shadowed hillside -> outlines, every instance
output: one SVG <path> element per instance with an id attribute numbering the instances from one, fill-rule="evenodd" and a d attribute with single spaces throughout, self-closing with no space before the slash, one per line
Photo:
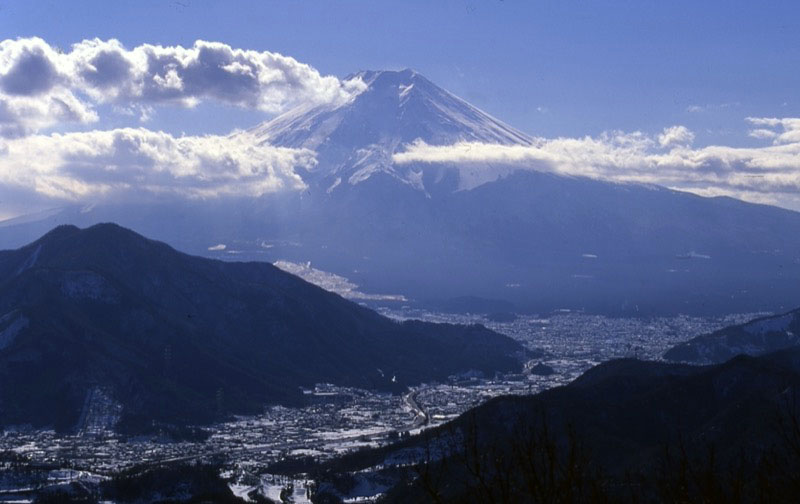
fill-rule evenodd
<path id="1" fill-rule="evenodd" d="M 0 423 L 70 428 L 75 425 L 90 391 L 122 404 L 122 428 L 140 429 L 154 421 L 180 424 L 218 420 L 232 413 L 256 413 L 267 403 L 301 404 L 301 388 L 322 382 L 399 392 L 409 385 L 471 369 L 488 371 L 517 369 L 519 344 L 479 326 L 464 327 L 413 322 L 397 323 L 264 263 L 230 263 L 189 256 L 110 223 L 82 230 L 69 226 L 59 227 L 22 249 L 0 253 Z"/>

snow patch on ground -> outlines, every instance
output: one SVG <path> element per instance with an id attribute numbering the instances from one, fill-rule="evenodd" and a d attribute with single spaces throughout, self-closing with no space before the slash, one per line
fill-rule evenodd
<path id="1" fill-rule="evenodd" d="M 275 502 L 285 502 L 281 497 L 282 492 L 289 502 L 296 504 L 312 504 L 308 497 L 310 493 L 308 486 L 309 482 L 304 480 L 289 478 L 279 475 L 263 474 L 259 494 Z"/>
<path id="2" fill-rule="evenodd" d="M 40 243 L 33 252 L 25 261 L 19 268 L 16 273 L 18 275 L 34 266 L 37 261 L 41 251 L 42 247 Z"/>
<path id="3" fill-rule="evenodd" d="M 458 187 L 458 191 L 469 191 L 488 183 L 497 181 L 502 178 L 506 177 L 519 170 L 519 167 L 507 165 L 479 164 L 466 163 L 461 165 L 456 166 L 459 174 Z"/>
<path id="4" fill-rule="evenodd" d="M 234 495 L 239 498 L 247 502 L 255 502 L 249 497 L 249 493 L 257 488 L 256 486 L 244 485 L 234 483 L 230 483 L 229 487 Z"/>
<path id="5" fill-rule="evenodd" d="M 111 390 L 100 387 L 93 387 L 88 391 L 84 402 L 84 406 L 77 427 L 78 432 L 80 436 L 101 436 L 112 433 L 121 416 L 122 410 L 122 405 L 113 399 Z"/>
<path id="6" fill-rule="evenodd" d="M 0 350 L 3 350 L 12 344 L 21 331 L 28 327 L 30 321 L 26 317 L 17 313 L 17 317 L 10 322 L 0 333 Z M 12 312 L 0 318 L 0 326 L 12 318 L 12 316 L 17 312 Z"/>

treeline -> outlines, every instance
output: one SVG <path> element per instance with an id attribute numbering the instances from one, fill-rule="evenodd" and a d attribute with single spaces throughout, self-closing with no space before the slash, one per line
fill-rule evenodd
<path id="1" fill-rule="evenodd" d="M 309 470 L 318 483 L 320 501 L 334 502 L 365 481 L 393 481 L 382 502 L 479 503 L 578 503 L 601 502 L 646 503 L 656 502 L 795 503 L 800 492 L 800 357 L 800 348 L 759 358 L 739 357 L 718 366 L 696 367 L 622 359 L 597 366 L 567 386 L 551 389 L 535 396 L 495 398 L 451 422 L 389 447 L 352 454 Z"/>
<path id="2" fill-rule="evenodd" d="M 796 503 L 800 492 L 800 431 L 795 415 L 778 427 L 785 442 L 771 445 L 758 452 L 739 451 L 736 456 L 721 456 L 719 448 L 713 444 L 688 444 L 682 441 L 664 446 L 653 457 L 643 457 L 641 466 L 609 469 L 598 462 L 582 438 L 569 425 L 556 434 L 544 423 L 515 430 L 515 434 L 502 443 L 491 442 L 492 435 L 482 436 L 476 423 L 464 432 L 452 432 L 443 451 L 440 438 L 426 440 L 423 450 L 423 461 L 406 470 L 406 481 L 395 486 L 381 501 L 385 503 L 403 502 L 460 503 L 539 503 L 543 504 L 580 503 Z"/>

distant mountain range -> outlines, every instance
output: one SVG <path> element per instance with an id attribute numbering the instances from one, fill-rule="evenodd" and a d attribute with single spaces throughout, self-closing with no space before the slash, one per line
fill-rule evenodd
<path id="1" fill-rule="evenodd" d="M 102 221 L 115 221 L 192 253 L 221 258 L 295 261 L 348 278 L 367 292 L 403 296 L 413 302 L 446 306 L 451 298 L 486 299 L 488 305 L 511 304 L 516 310 L 539 311 L 566 308 L 613 314 L 713 313 L 783 311 L 800 304 L 800 213 L 723 198 L 707 198 L 654 186 L 614 183 L 502 165 L 396 164 L 391 157 L 419 138 L 432 146 L 472 141 L 527 146 L 533 139 L 475 108 L 411 70 L 360 73 L 368 88 L 347 105 L 300 107 L 241 134 L 272 145 L 315 150 L 317 162 L 313 169 L 298 171 L 309 188 L 301 193 L 280 193 L 256 199 L 234 199 L 141 205 L 102 205 L 65 208 L 0 223 L 0 248 L 21 246 L 60 222 L 85 226 Z"/>
<path id="2" fill-rule="evenodd" d="M 118 404 L 119 430 L 143 432 L 158 424 L 182 425 L 220 420 L 231 414 L 257 413 L 268 403 L 303 404 L 302 388 L 321 382 L 390 391 L 472 369 L 488 372 L 520 369 L 520 345 L 481 326 L 459 326 L 413 322 L 397 323 L 265 263 L 231 263 L 190 256 L 113 224 L 101 224 L 82 230 L 72 226 L 60 226 L 22 249 L 0 252 L 0 425 L 51 426 L 61 430 L 73 429 L 94 400 Z"/>
<path id="3" fill-rule="evenodd" d="M 494 398 L 445 425 L 390 446 L 349 455 L 318 465 L 299 466 L 317 478 L 321 491 L 339 499 L 382 484 L 385 502 L 795 502 L 797 494 L 797 475 L 800 468 L 800 435 L 797 396 L 800 391 L 800 349 L 795 348 L 756 358 L 741 356 L 719 365 L 705 367 L 621 359 L 597 365 L 570 384 L 531 396 Z"/>
<path id="4" fill-rule="evenodd" d="M 677 345 L 666 352 L 664 358 L 668 360 L 700 364 L 721 363 L 741 354 L 757 356 L 788 348 L 800 346 L 800 309 L 787 313 L 759 318 L 746 323 L 721 329 L 713 333 L 699 336 Z"/>

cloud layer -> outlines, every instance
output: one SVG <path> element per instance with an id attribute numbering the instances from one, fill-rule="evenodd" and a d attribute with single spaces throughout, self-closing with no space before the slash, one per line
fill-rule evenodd
<path id="1" fill-rule="evenodd" d="M 246 134 L 226 136 L 193 136 L 175 137 L 166 133 L 139 128 L 29 136 L 0 143 L 0 187 L 9 192 L 34 194 L 41 197 L 63 201 L 94 201 L 104 198 L 141 198 L 154 197 L 209 198 L 224 196 L 245 196 L 254 197 L 281 190 L 298 190 L 306 186 L 293 169 L 297 167 L 312 168 L 315 162 L 313 152 L 302 149 L 287 149 L 258 144 Z"/>
<path id="2" fill-rule="evenodd" d="M 42 134 L 48 127 L 59 131 L 100 121 L 98 110 L 111 110 L 146 120 L 160 106 L 192 107 L 206 101 L 275 114 L 299 104 L 344 104 L 366 88 L 361 80 L 345 81 L 321 75 L 312 67 L 277 53 L 239 49 L 217 42 L 198 41 L 191 47 L 143 44 L 129 49 L 116 40 L 83 40 L 66 49 L 54 47 L 38 37 L 0 41 L 0 188 L 4 193 L 3 204 L 8 206 L 12 191 L 21 207 L 27 199 L 82 201 L 140 193 L 195 198 L 226 196 L 259 196 L 273 191 L 305 187 L 294 168 L 314 166 L 314 152 L 259 145 L 246 133 L 228 136 L 179 136 L 138 128 Z M 598 137 L 537 139 L 530 145 L 514 146 L 464 142 L 448 146 L 432 146 L 419 141 L 392 156 L 395 163 L 456 163 L 483 181 L 507 172 L 496 166 L 533 169 L 614 181 L 656 184 L 710 196 L 724 195 L 800 209 L 800 118 L 747 118 L 755 147 L 692 146 L 696 135 L 683 125 L 666 128 L 659 134 L 609 132 Z"/>
<path id="3" fill-rule="evenodd" d="M 683 126 L 668 127 L 659 135 L 652 137 L 639 132 L 630 133 L 614 132 L 604 134 L 599 137 L 537 139 L 529 146 L 513 146 L 467 142 L 446 146 L 432 146 L 418 141 L 393 156 L 395 163 L 443 163 L 465 165 L 499 164 L 618 182 L 656 184 L 708 196 L 727 195 L 756 202 L 775 204 L 800 210 L 800 118 L 746 118 L 752 128 L 750 136 L 773 140 L 770 145 L 755 147 L 710 146 L 692 149 L 693 133 Z"/>
<path id="4" fill-rule="evenodd" d="M 146 112 L 150 106 L 167 104 L 190 107 L 204 101 L 213 101 L 275 114 L 302 103 L 344 103 L 365 88 L 360 80 L 342 82 L 334 76 L 322 76 L 312 67 L 277 53 L 238 49 L 216 42 L 197 41 L 192 47 L 141 45 L 128 50 L 117 40 L 85 40 L 73 45 L 68 52 L 53 47 L 39 37 L 0 41 L 0 136 L 9 138 L 31 134 L 50 126 L 63 123 L 91 123 L 98 120 L 95 104 L 112 104 L 123 110 L 139 109 Z"/>

